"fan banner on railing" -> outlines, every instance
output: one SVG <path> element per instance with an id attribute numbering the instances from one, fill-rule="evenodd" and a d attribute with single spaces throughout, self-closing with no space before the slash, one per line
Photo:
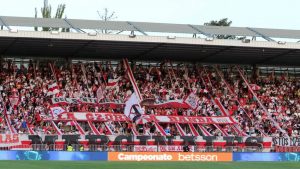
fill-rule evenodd
<path id="1" fill-rule="evenodd" d="M 55 97 L 51 99 L 52 103 L 52 104 L 57 105 L 75 104 L 93 104 L 106 105 L 110 105 L 116 107 L 124 105 L 124 103 L 108 102 L 102 102 L 98 103 L 97 100 L 97 98 L 90 98 L 86 97 L 82 98 L 69 98 L 59 97 Z"/>
<path id="2" fill-rule="evenodd" d="M 151 122 L 166 123 L 175 123 L 186 124 L 190 123 L 197 124 L 236 124 L 236 120 L 231 117 L 210 117 L 188 116 L 170 116 L 150 115 L 142 115 L 141 118 L 146 120 L 147 121 Z M 54 120 L 70 121 L 74 120 L 83 121 L 118 121 L 122 122 L 127 121 L 131 121 L 127 116 L 123 114 L 111 113 L 102 113 L 82 112 L 66 112 L 61 114 L 56 118 L 52 118 L 48 116 L 44 116 L 42 115 L 43 120 L 49 121 Z"/>
<path id="3" fill-rule="evenodd" d="M 71 137 L 75 139 L 74 141 L 80 141 L 83 145 L 88 145 L 90 140 L 86 138 L 92 135 L 79 135 L 79 137 L 74 137 L 68 134 L 64 135 L 60 134 L 56 135 L 51 134 L 47 135 L 35 135 L 35 137 L 31 137 L 27 134 L 0 134 L 0 147 L 4 147 L 9 150 L 14 150 L 19 149 L 26 150 L 32 150 L 32 141 L 37 139 L 43 142 L 48 139 L 52 137 L 53 144 L 59 145 L 56 150 L 63 150 L 64 145 L 69 144 L 64 140 Z M 258 145 L 263 146 L 263 151 L 266 152 L 270 151 L 272 146 L 272 137 L 230 137 L 232 136 L 224 137 L 219 137 L 211 136 L 207 137 L 199 136 L 196 137 L 192 136 L 186 136 L 187 137 L 191 137 L 196 146 L 194 151 L 204 151 L 208 145 L 213 145 L 220 148 L 221 147 L 225 148 L 226 146 L 243 147 L 257 147 Z M 133 140 L 137 140 L 129 144 L 133 146 L 134 151 L 162 151 L 160 152 L 169 151 L 182 151 L 182 145 L 184 144 L 185 140 L 179 137 L 171 137 L 167 138 L 171 140 L 171 145 L 164 145 L 160 144 L 157 146 L 155 138 L 150 138 L 148 134 L 144 136 L 133 136 Z M 117 141 L 122 145 L 128 146 L 129 141 L 125 139 L 124 140 L 125 135 L 102 135 L 100 140 L 104 139 L 108 141 L 103 143 L 106 145 L 111 145 Z M 141 140 L 146 140 L 147 145 L 143 144 Z M 166 136 L 161 136 L 161 139 L 167 140 Z M 120 143 L 120 138 L 124 138 Z M 100 145 L 100 142 L 96 143 Z M 281 147 L 286 147 L 285 145 Z M 290 146 L 287 146 L 288 149 Z M 190 149 L 191 151 L 194 149 Z M 58 148 L 61 147 L 61 149 Z"/>
<path id="4" fill-rule="evenodd" d="M 69 98 L 59 97 L 55 97 L 51 99 L 53 105 L 57 105 L 76 104 L 96 104 L 102 106 L 106 105 L 112 107 L 120 107 L 125 106 L 125 103 L 109 102 L 99 102 L 99 103 L 96 101 L 101 99 L 85 97 L 83 98 Z M 183 100 L 172 100 L 168 101 L 160 103 L 151 103 L 151 104 L 143 102 L 142 104 L 141 102 L 142 107 L 144 104 L 145 106 L 163 108 L 189 108 L 189 105 L 183 102 Z"/>
<path id="5" fill-rule="evenodd" d="M 134 152 L 183 152 L 183 146 L 179 145 L 158 145 L 160 146 L 152 145 L 135 145 L 133 148 Z M 194 152 L 194 146 L 189 146 L 191 152 Z"/>
<path id="6" fill-rule="evenodd" d="M 9 146 L 21 144 L 20 137 L 20 135 L 18 134 L 0 134 L 0 147 L 5 147 L 9 145 L 11 145 Z"/>

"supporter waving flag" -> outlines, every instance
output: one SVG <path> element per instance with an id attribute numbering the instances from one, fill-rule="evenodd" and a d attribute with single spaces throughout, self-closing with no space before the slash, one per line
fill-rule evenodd
<path id="1" fill-rule="evenodd" d="M 126 101 L 125 105 L 124 114 L 128 117 L 135 122 L 142 114 L 144 114 L 139 102 L 139 100 L 135 93 L 132 93 L 128 100 Z"/>
<path id="2" fill-rule="evenodd" d="M 96 95 L 97 93 L 97 98 L 98 102 L 104 98 L 104 94 L 101 84 L 97 90 Z"/>
<path id="3" fill-rule="evenodd" d="M 20 99 L 18 93 L 16 89 L 13 89 L 12 92 L 12 94 L 9 98 L 10 103 L 13 109 L 17 109 L 18 106 L 20 102 Z"/>
<path id="4" fill-rule="evenodd" d="M 119 77 L 115 79 L 109 79 L 107 85 L 106 84 L 106 89 L 112 89 L 117 87 L 118 85 L 118 83 L 120 79 L 120 77 Z"/>
<path id="5" fill-rule="evenodd" d="M 191 92 L 186 98 L 184 101 L 185 103 L 189 105 L 192 109 L 196 110 L 198 108 L 199 104 L 198 105 L 199 99 L 199 97 L 193 93 Z"/>
<path id="6" fill-rule="evenodd" d="M 53 83 L 49 85 L 48 86 L 48 91 L 47 95 L 50 96 L 50 95 L 54 95 L 60 92 L 59 88 L 56 82 Z"/>
<path id="7" fill-rule="evenodd" d="M 257 91 L 261 89 L 261 87 L 256 84 L 250 84 L 250 86 L 253 91 Z"/>
<path id="8" fill-rule="evenodd" d="M 50 107 L 51 112 L 53 117 L 56 117 L 62 113 L 66 112 L 64 111 L 66 110 L 61 107 L 57 106 L 53 107 Z"/>

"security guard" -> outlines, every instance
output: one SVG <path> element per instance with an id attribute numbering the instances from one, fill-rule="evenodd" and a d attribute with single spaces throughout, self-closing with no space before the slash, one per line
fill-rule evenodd
<path id="1" fill-rule="evenodd" d="M 67 147 L 67 151 L 74 151 L 72 145 L 70 143 Z"/>

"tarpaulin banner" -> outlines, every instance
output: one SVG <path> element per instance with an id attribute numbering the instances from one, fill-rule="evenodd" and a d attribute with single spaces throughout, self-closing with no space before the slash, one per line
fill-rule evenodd
<path id="1" fill-rule="evenodd" d="M 14 145 L 21 144 L 21 143 L 20 139 L 19 134 L 0 134 L 0 147 L 10 146 Z"/>
<path id="2" fill-rule="evenodd" d="M 51 99 L 52 103 L 52 104 L 56 105 L 75 104 L 95 104 L 103 106 L 105 105 L 113 107 L 118 107 L 125 106 L 125 103 L 109 102 L 97 102 L 101 99 L 93 98 L 87 98 L 89 97 L 81 98 L 69 98 L 59 97 L 55 97 Z M 157 103 L 145 104 L 145 105 L 150 107 L 171 108 L 189 108 L 189 105 L 183 102 L 183 100 L 172 100 L 161 103 Z"/>
<path id="3" fill-rule="evenodd" d="M 124 104 L 125 103 L 108 102 L 103 102 L 99 103 L 97 102 L 97 98 L 87 98 L 89 97 L 81 98 L 68 98 L 60 97 L 56 97 L 51 99 L 52 103 L 53 104 L 57 105 L 62 104 L 60 105 L 69 104 L 92 104 L 105 105 L 109 105 L 117 107 L 118 106 L 123 106 Z"/>
<path id="4" fill-rule="evenodd" d="M 274 146 L 275 148 L 275 152 L 300 152 L 300 146 Z"/>
<path id="5" fill-rule="evenodd" d="M 136 152 L 183 152 L 183 146 L 179 145 L 161 145 L 157 146 L 153 145 L 135 145 L 133 151 Z M 191 152 L 194 152 L 194 146 L 189 146 Z"/>
<path id="6" fill-rule="evenodd" d="M 19 135 L 17 134 L 0 134 L 0 144 L 11 143 L 18 143 L 20 142 L 19 137 Z"/>
<path id="7" fill-rule="evenodd" d="M 300 146 L 300 137 L 273 137 L 272 142 L 273 140 L 273 145 L 276 146 Z"/>
<path id="8" fill-rule="evenodd" d="M 109 152 L 108 155 L 108 161 L 177 161 L 196 162 L 205 161 L 209 162 L 226 161 L 232 161 L 232 153 L 200 153 L 180 152 L 176 152 L 178 153 L 172 152 Z"/>
<path id="9" fill-rule="evenodd" d="M 141 119 L 142 118 L 149 122 L 171 123 L 183 123 L 204 124 L 234 124 L 237 122 L 231 117 L 220 117 L 222 116 L 214 117 L 205 117 L 189 116 L 191 117 L 183 116 L 168 116 L 146 115 L 142 115 Z M 69 120 L 88 121 L 131 121 L 128 117 L 123 114 L 111 113 L 102 113 L 82 112 L 65 112 L 67 113 L 62 113 L 55 118 L 48 117 L 44 116 L 42 120 Z"/>
<path id="10" fill-rule="evenodd" d="M 141 146 L 139 147 L 135 147 L 135 151 L 162 151 L 175 151 L 182 152 L 182 146 L 188 141 L 192 143 L 191 145 L 198 145 L 192 148 L 190 146 L 190 151 L 201 151 L 205 150 L 205 146 L 216 146 L 226 148 L 226 146 L 243 147 L 254 147 L 263 146 L 263 151 L 268 152 L 270 151 L 272 142 L 272 137 L 237 137 L 231 136 L 225 137 L 205 136 L 207 137 L 197 136 L 182 136 L 178 137 L 158 136 L 141 135 L 137 136 L 117 135 L 77 135 L 76 138 L 74 134 L 70 135 L 36 135 L 18 134 L 15 140 L 8 140 L 4 143 L 0 144 L 0 147 L 4 147 L 9 149 L 20 150 L 17 148 L 25 148 L 32 149 L 32 144 L 36 143 L 40 144 L 67 145 L 67 142 L 64 140 L 73 140 L 73 142 L 77 142 L 81 141 L 84 145 L 88 146 L 89 144 L 104 145 L 124 145 Z M 164 145 L 169 141 L 170 145 Z M 99 140 L 99 142 L 95 143 L 94 140 Z M 156 147 L 159 146 L 159 149 Z"/>

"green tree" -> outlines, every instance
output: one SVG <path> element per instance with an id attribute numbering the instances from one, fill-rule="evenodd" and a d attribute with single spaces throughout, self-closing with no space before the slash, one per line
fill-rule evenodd
<path id="1" fill-rule="evenodd" d="M 66 5 L 64 4 L 59 4 L 56 10 L 56 12 L 54 16 L 52 18 L 52 9 L 51 5 L 48 4 L 48 0 L 44 0 L 44 5 L 41 9 L 42 18 L 51 18 L 62 19 L 63 16 L 65 11 Z M 55 30 L 53 31 L 58 31 L 61 29 L 59 28 L 54 28 L 46 27 L 42 27 L 42 31 L 50 31 Z M 70 31 L 69 28 L 62 28 L 61 31 L 64 32 L 68 32 Z M 38 11 L 36 7 L 35 9 L 35 17 L 36 19 L 38 15 Z M 35 31 L 38 31 L 38 27 L 34 27 Z"/>
<path id="2" fill-rule="evenodd" d="M 222 18 L 224 19 L 217 20 L 213 20 L 209 22 L 204 24 L 204 25 L 211 26 L 231 26 L 232 22 L 233 21 L 229 21 L 228 18 Z"/>
<path id="3" fill-rule="evenodd" d="M 231 26 L 232 22 L 233 21 L 228 20 L 228 18 L 222 18 L 224 19 L 217 20 L 213 20 L 207 23 L 204 23 L 204 25 L 209 26 L 223 26 L 227 27 Z M 237 37 L 233 35 L 215 35 L 215 38 L 220 39 L 236 39 L 241 40 L 245 38 L 246 37 Z"/>

